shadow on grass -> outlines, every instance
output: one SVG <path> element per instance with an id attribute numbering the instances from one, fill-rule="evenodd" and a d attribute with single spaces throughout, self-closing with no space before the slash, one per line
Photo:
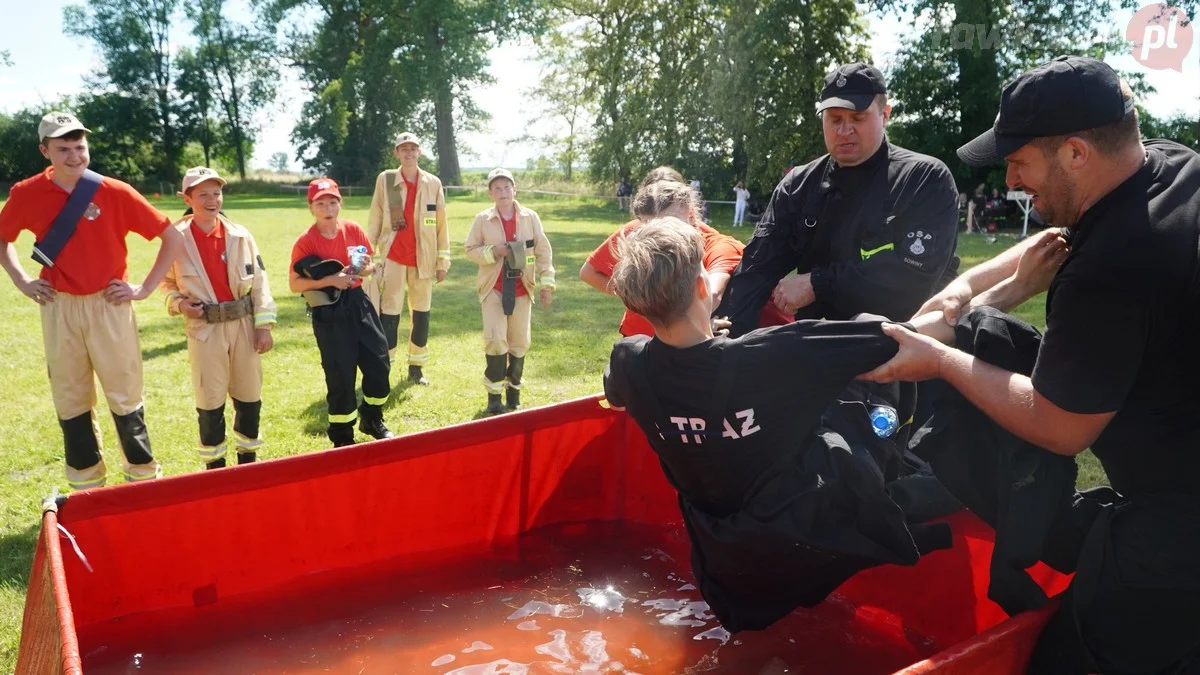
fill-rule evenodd
<path id="1" fill-rule="evenodd" d="M 306 407 L 301 416 L 304 422 L 304 433 L 318 438 L 325 438 L 326 431 L 328 426 L 328 405 L 326 400 L 322 398 Z M 383 406 L 386 421 L 386 413 L 411 398 L 406 392 L 414 386 L 421 386 L 407 380 L 406 376 L 393 386 L 387 401 Z M 362 398 L 360 390 L 356 390 L 357 402 L 361 405 Z"/>
<path id="2" fill-rule="evenodd" d="M 0 536 L 0 582 L 10 583 L 21 588 L 27 588 L 30 573 L 37 540 L 40 530 L 40 520 L 22 532 L 16 532 Z"/>

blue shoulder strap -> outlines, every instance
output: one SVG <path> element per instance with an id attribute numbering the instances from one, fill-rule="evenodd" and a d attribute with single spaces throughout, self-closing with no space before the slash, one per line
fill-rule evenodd
<path id="1" fill-rule="evenodd" d="M 42 240 L 34 245 L 32 259 L 45 267 L 53 267 L 56 259 L 74 233 L 88 206 L 103 180 L 101 175 L 90 170 L 86 170 L 69 197 L 66 204 L 57 216 Z"/>

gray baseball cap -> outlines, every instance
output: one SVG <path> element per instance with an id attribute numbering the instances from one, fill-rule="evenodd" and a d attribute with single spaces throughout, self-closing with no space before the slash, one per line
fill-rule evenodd
<path id="1" fill-rule="evenodd" d="M 59 138 L 72 132 L 77 131 L 91 132 L 75 116 L 68 113 L 54 111 L 44 116 L 38 126 L 38 138 Z"/>

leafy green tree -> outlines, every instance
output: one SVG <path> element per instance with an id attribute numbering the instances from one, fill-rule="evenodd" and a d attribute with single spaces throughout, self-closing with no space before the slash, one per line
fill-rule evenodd
<path id="1" fill-rule="evenodd" d="M 112 128 L 119 136 L 138 134 L 151 136 L 160 150 L 147 167 L 172 183 L 177 180 L 180 145 L 177 130 L 178 99 L 174 91 L 170 31 L 179 4 L 178 0 L 87 0 L 86 4 L 69 6 L 64 9 L 64 30 L 67 34 L 88 38 L 95 42 L 105 66 L 104 72 L 93 84 L 93 94 L 100 99 L 107 93 L 150 101 L 154 112 L 153 125 L 136 128 L 127 125 L 143 121 L 141 116 L 129 119 L 125 125 Z"/>
<path id="2" fill-rule="evenodd" d="M 274 101 L 279 75 L 276 59 L 276 47 L 273 34 L 228 20 L 225 0 L 198 0 L 185 6 L 185 11 L 194 24 L 194 32 L 200 43 L 194 57 L 197 63 L 197 74 L 207 78 L 209 100 L 217 103 L 229 133 L 227 140 L 233 148 L 238 173 L 244 179 L 249 148 L 257 132 L 253 116 Z"/>
<path id="3" fill-rule="evenodd" d="M 1054 0 L 1027 0 L 1016 4 L 1001 0 L 875 0 L 874 5 L 884 11 L 912 11 L 912 28 L 889 72 L 889 93 L 894 109 L 888 135 L 897 143 L 940 158 L 950 166 L 962 187 L 987 179 L 990 169 L 974 169 L 959 162 L 955 149 L 994 124 L 1003 85 L 1024 71 L 1061 54 L 1079 54 L 1100 58 L 1120 47 L 1120 41 L 1108 29 L 1108 20 L 1115 8 L 1113 0 L 1094 0 L 1090 2 L 1061 2 Z"/>
<path id="4" fill-rule="evenodd" d="M 398 131 L 409 126 L 420 109 L 421 101 L 415 75 L 399 58 L 414 50 L 411 28 L 405 29 L 389 17 L 400 8 L 395 0 L 349 0 L 319 3 L 315 0 L 275 0 L 264 5 L 264 20 L 275 25 L 291 14 L 306 14 L 311 30 L 292 34 L 282 50 L 287 61 L 298 69 L 311 95 L 302 106 L 301 119 L 293 133 L 298 158 L 308 169 L 323 172 L 344 183 L 359 184 L 372 180 L 377 171 L 391 163 L 392 140 Z"/>
<path id="5" fill-rule="evenodd" d="M 42 117 L 47 111 L 40 108 L 25 108 L 10 114 L 0 114 L 0 181 L 14 182 L 39 173 L 47 166 L 47 162 L 40 153 L 38 149 L 37 127 Z"/>
<path id="6" fill-rule="evenodd" d="M 176 82 L 176 88 L 182 97 L 179 113 L 180 130 L 184 136 L 197 142 L 202 149 L 204 166 L 212 167 L 214 150 L 220 142 L 212 84 L 204 64 L 191 49 L 184 47 L 176 57 L 176 63 L 179 73 Z"/>

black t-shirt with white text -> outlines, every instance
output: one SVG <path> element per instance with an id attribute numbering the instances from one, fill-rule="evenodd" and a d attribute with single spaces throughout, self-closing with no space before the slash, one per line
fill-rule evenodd
<path id="1" fill-rule="evenodd" d="M 897 343 L 881 331 L 882 320 L 842 321 L 800 321 L 783 326 L 757 330 L 736 339 L 719 337 L 685 349 L 674 348 L 648 336 L 635 336 L 616 343 L 613 359 L 639 342 L 646 342 L 647 378 L 668 419 L 659 422 L 658 433 L 679 441 L 670 443 L 646 429 L 648 440 L 661 459 L 670 481 L 692 504 L 717 517 L 739 510 L 782 463 L 794 463 L 829 406 L 855 376 L 873 369 L 896 355 Z M 701 428 L 709 412 L 723 353 L 731 349 L 739 352 L 727 408 L 719 429 Z M 623 408 L 636 392 L 627 391 L 625 382 L 618 383 L 606 369 L 604 384 L 606 397 L 612 404 Z"/>

